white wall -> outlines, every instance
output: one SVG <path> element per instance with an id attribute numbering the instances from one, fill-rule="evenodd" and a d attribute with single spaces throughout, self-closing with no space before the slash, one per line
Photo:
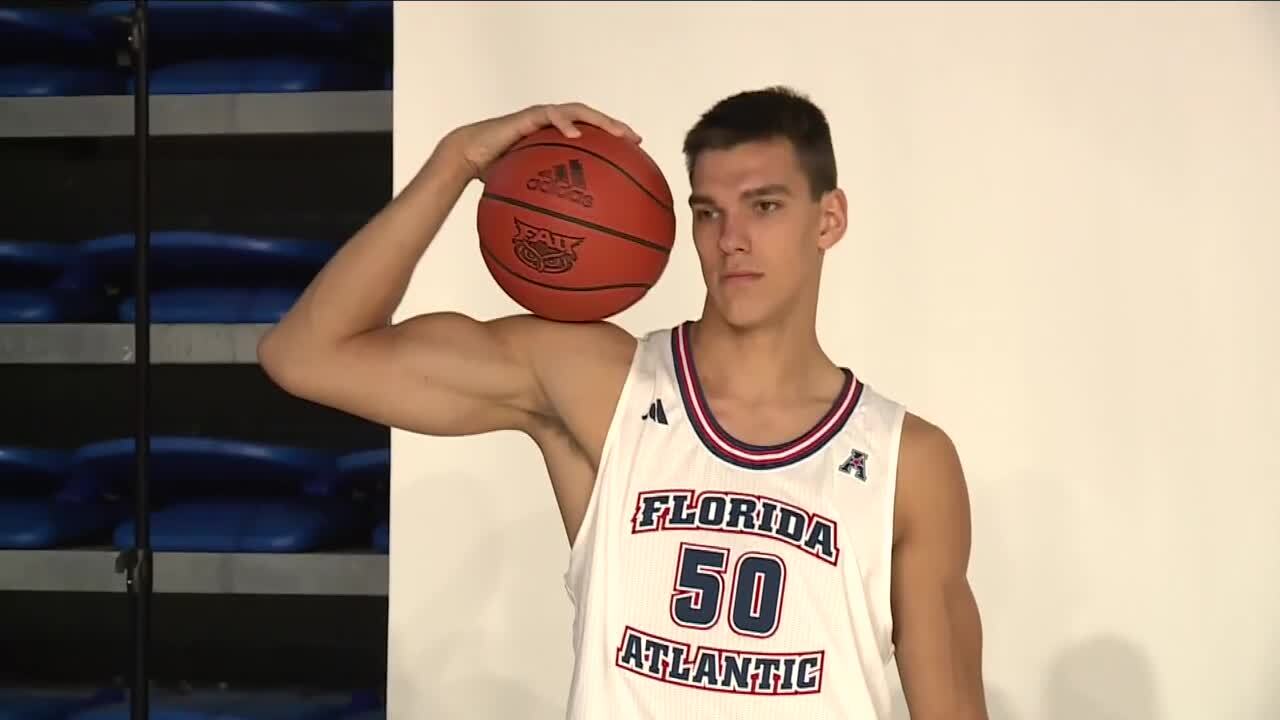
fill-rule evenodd
<path id="1" fill-rule="evenodd" d="M 689 192 L 678 147 L 684 130 L 714 101 L 734 91 L 782 82 L 804 89 L 827 110 L 835 131 L 842 183 L 851 197 L 851 231 L 828 261 L 820 330 L 828 350 L 876 386 L 948 429 L 961 450 L 971 484 L 976 532 L 972 576 L 985 620 L 990 703 L 994 720 L 1211 720 L 1280 718 L 1280 463 L 1274 448 L 1280 416 L 1277 268 L 1280 256 L 1280 9 L 1259 4 L 850 5 L 838 4 L 449 4 L 400 2 L 396 9 L 395 183 L 402 188 L 447 128 L 536 102 L 585 99 L 635 125 L 681 199 Z M 570 609 L 561 582 L 567 546 L 533 445 L 513 435 L 438 440 L 397 432 L 393 438 L 390 706 L 394 718 L 556 718 L 568 687 Z M 467 194 L 418 271 L 400 316 L 447 308 L 489 317 L 516 310 L 486 274 L 473 233 L 478 185 Z M 697 315 L 702 290 L 683 212 L 669 270 L 652 295 L 617 320 L 635 333 Z"/>

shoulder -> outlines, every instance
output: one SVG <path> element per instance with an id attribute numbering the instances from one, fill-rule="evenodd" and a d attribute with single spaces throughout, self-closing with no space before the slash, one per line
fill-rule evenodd
<path id="1" fill-rule="evenodd" d="M 950 465 L 958 460 L 958 451 L 949 434 L 938 425 L 912 412 L 905 412 L 903 419 L 901 446 L 902 462 L 909 463 L 918 469 L 922 466 Z"/>
<path id="2" fill-rule="evenodd" d="M 577 323 L 559 322 L 525 314 L 508 316 L 487 321 L 507 351 L 533 370 L 539 381 L 554 381 L 562 375 L 586 372 L 590 376 L 601 372 L 607 375 L 612 371 L 629 366 L 638 342 L 637 338 L 613 323 L 604 321 Z"/>
<path id="3" fill-rule="evenodd" d="M 547 413 L 537 420 L 538 433 L 566 434 L 594 462 L 598 456 L 641 340 L 612 322 L 561 323 L 530 316 L 517 316 L 503 320 L 504 334 L 510 336 L 534 374 Z"/>
<path id="4" fill-rule="evenodd" d="M 969 521 L 969 503 L 967 485 L 959 452 L 950 435 L 938 425 L 908 411 L 904 416 L 901 434 L 895 507 L 895 542 L 916 533 L 921 528 L 932 526 L 939 530 L 960 533 L 967 537 Z"/>
<path id="5" fill-rule="evenodd" d="M 629 332 L 610 322 L 600 321 L 587 323 L 550 323 L 546 336 L 547 343 L 540 348 L 541 361 L 554 362 L 572 368 L 578 379 L 585 382 L 602 378 L 615 378 L 620 382 L 632 362 L 639 340 Z"/>
<path id="6" fill-rule="evenodd" d="M 545 319 L 534 315 L 522 314 L 501 317 L 487 323 L 503 336 L 529 349 L 550 354 L 569 354 L 573 349 L 581 350 L 586 348 L 624 352 L 634 349 L 637 338 L 615 324 L 607 321 L 585 322 L 562 322 Z M 575 348 L 573 343 L 582 343 Z"/>

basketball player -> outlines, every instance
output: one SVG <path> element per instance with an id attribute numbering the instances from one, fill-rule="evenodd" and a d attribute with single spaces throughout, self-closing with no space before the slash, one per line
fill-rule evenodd
<path id="1" fill-rule="evenodd" d="M 895 657 L 912 720 L 985 720 L 979 615 L 966 578 L 970 541 L 967 489 L 956 452 L 946 433 L 871 388 L 825 355 L 814 330 L 822 260 L 847 230 L 847 199 L 838 188 L 829 128 L 822 112 L 802 96 L 777 88 L 727 97 L 702 116 L 684 140 L 691 181 L 692 233 L 707 290 L 700 319 L 636 338 L 611 323 L 561 324 L 522 314 L 483 323 L 455 312 L 437 312 L 390 324 L 414 268 L 464 189 L 511 144 L 549 124 L 576 138 L 575 122 L 587 122 L 639 143 L 629 126 L 581 104 L 539 106 L 457 128 L 444 137 L 413 181 L 342 248 L 258 349 L 264 370 L 289 393 L 388 425 L 439 437 L 522 430 L 541 448 L 571 547 L 566 582 L 576 610 L 569 718 L 882 720 L 890 717 L 888 664 Z"/>

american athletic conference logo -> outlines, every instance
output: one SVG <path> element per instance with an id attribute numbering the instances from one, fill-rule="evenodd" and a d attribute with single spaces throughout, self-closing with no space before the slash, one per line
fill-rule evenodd
<path id="1" fill-rule="evenodd" d="M 553 274 L 560 274 L 571 270 L 578 257 L 577 250 L 585 241 L 585 237 L 566 235 L 532 225 L 515 217 L 516 234 L 512 239 L 514 254 L 523 264 L 540 273 Z"/>

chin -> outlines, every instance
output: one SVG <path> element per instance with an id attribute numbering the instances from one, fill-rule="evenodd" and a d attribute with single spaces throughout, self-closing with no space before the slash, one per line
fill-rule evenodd
<path id="1" fill-rule="evenodd" d="M 740 301 L 725 303 L 716 301 L 712 298 L 713 309 L 727 326 L 738 331 L 748 331 L 766 325 L 773 315 L 768 307 L 760 303 L 738 300 Z"/>

